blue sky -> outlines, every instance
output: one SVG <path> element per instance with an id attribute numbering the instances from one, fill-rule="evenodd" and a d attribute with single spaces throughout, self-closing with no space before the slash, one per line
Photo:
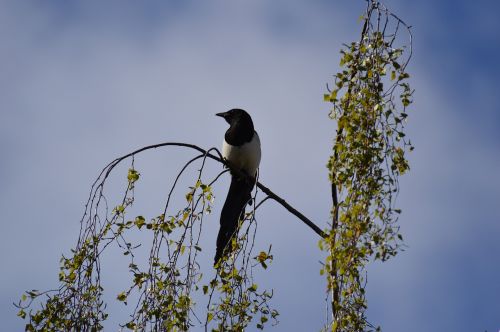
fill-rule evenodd
<path id="1" fill-rule="evenodd" d="M 232 1 L 27 1 L 1 0 L 0 9 L 0 209 L 2 213 L 0 295 L 0 317 L 4 331 L 21 331 L 24 325 L 12 305 L 26 288 L 48 289 L 57 285 L 59 257 L 75 245 L 81 216 L 90 186 L 102 167 L 117 156 L 144 145 L 167 141 L 191 142 L 204 147 L 219 146 L 226 126 L 213 114 L 238 106 L 251 112 L 263 145 L 261 180 L 321 226 L 327 224 L 330 206 L 326 168 L 335 126 L 327 117 L 329 106 L 321 100 L 326 84 L 338 69 L 339 46 L 358 37 L 360 26 L 357 20 L 365 1 L 242 0 Z M 500 213 L 497 205 L 500 197 L 500 110 L 498 105 L 500 36 L 499 3 L 495 1 L 388 1 L 387 5 L 414 27 L 414 59 L 409 69 L 416 92 L 407 130 L 416 148 L 411 158 L 412 171 L 402 179 L 399 202 L 404 211 L 400 221 L 408 249 L 389 262 L 370 265 L 368 280 L 369 320 L 387 331 L 498 331 L 500 327 Z M 274 303 L 281 315 L 276 331 L 318 331 L 324 320 L 325 283 L 319 273 L 321 255 L 316 245 L 318 237 L 275 203 L 265 205 L 259 215 L 258 245 L 265 248 L 272 242 L 275 261 L 262 283 L 275 289 Z M 157 151 L 137 161 L 149 177 L 143 179 L 150 187 L 144 214 L 152 214 L 164 198 L 164 185 L 188 154 L 177 151 Z M 207 247 L 215 242 L 218 220 L 216 210 L 204 230 Z M 225 195 L 226 178 L 214 189 L 221 201 Z M 109 273 L 113 282 L 122 280 L 120 273 Z M 108 266 L 116 267 L 111 253 Z"/>

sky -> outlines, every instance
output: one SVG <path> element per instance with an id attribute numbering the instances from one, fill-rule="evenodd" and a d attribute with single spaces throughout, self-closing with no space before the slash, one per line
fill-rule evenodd
<path id="1" fill-rule="evenodd" d="M 220 146 L 227 125 L 213 114 L 237 107 L 245 109 L 252 115 L 263 146 L 260 180 L 323 228 L 328 224 L 330 205 L 326 163 L 331 150 L 336 124 L 328 119 L 329 105 L 321 100 L 327 84 L 338 70 L 340 45 L 356 39 L 361 27 L 357 19 L 364 9 L 364 1 L 322 0 L 101 1 L 36 1 L 0 0 L 0 209 L 3 221 L 0 236 L 0 316 L 3 331 L 22 331 L 24 324 L 13 305 L 26 289 L 50 289 L 56 286 L 60 255 L 69 252 L 78 238 L 79 223 L 90 188 L 100 169 L 116 157 L 143 146 L 166 141 L 190 142 L 206 148 Z M 408 133 L 416 149 L 410 156 L 411 172 L 403 177 L 398 201 L 403 210 L 399 223 L 408 248 L 389 262 L 368 265 L 368 320 L 386 331 L 500 331 L 500 213 L 498 207 L 500 195 L 500 108 L 497 103 L 499 83 L 500 22 L 497 17 L 500 5 L 497 1 L 389 1 L 385 4 L 414 28 L 414 55 L 409 71 L 415 95 L 409 114 Z M 266 249 L 271 243 L 275 260 L 262 283 L 274 290 L 273 306 L 280 310 L 279 325 L 268 330 L 281 331 L 319 331 L 325 318 L 325 281 L 319 274 L 321 253 L 317 247 L 318 236 L 277 204 L 268 202 L 258 214 L 257 245 Z M 165 198 L 165 186 L 190 154 L 179 150 L 157 150 L 135 160 L 144 180 L 144 214 L 152 215 Z M 117 267 L 120 254 L 112 251 L 103 266 L 109 266 L 110 292 L 119 292 L 112 285 L 125 282 Z M 215 244 L 220 204 L 204 226 L 207 251 Z M 228 183 L 226 177 L 214 189 L 221 205 Z M 106 330 L 118 330 L 112 318 Z M 206 268 L 210 268 L 211 255 L 206 254 Z M 119 318 L 124 308 L 114 307 Z"/>

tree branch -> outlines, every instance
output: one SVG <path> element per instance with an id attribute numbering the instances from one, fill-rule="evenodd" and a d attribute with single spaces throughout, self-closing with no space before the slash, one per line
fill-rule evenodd
<path id="1" fill-rule="evenodd" d="M 125 159 L 135 156 L 137 154 L 147 150 L 161 148 L 159 147 L 172 146 L 183 147 L 192 149 L 204 154 L 205 156 L 222 164 L 231 169 L 231 171 L 239 176 L 245 177 L 249 177 L 240 170 L 231 168 L 222 157 L 221 153 L 215 148 L 213 148 L 206 150 L 196 145 L 178 142 L 166 142 L 162 143 L 156 144 L 143 147 L 125 155 L 117 158 L 108 164 L 101 173 L 101 175 L 105 172 L 104 178 L 107 178 L 113 168 Z M 257 181 L 257 187 L 261 189 L 264 193 L 281 205 L 287 210 L 298 218 L 320 236 L 325 239 L 328 235 L 322 231 L 317 225 L 289 204 L 282 198 L 273 192 L 263 184 Z M 210 154 L 210 150 L 216 151 L 217 155 Z"/>
<path id="2" fill-rule="evenodd" d="M 321 237 L 326 238 L 327 234 L 322 231 L 319 227 L 297 210 L 290 205 L 282 198 L 275 194 L 261 183 L 257 181 L 257 186 L 265 193 L 271 198 L 280 204 L 291 213 L 297 217 L 314 231 Z"/>

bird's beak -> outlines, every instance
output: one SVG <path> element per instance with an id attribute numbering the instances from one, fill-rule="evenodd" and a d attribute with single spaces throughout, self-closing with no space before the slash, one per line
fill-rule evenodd
<path id="1" fill-rule="evenodd" d="M 223 113 L 218 113 L 214 115 L 219 116 L 225 118 L 225 117 L 227 114 L 227 112 L 221 112 Z"/>

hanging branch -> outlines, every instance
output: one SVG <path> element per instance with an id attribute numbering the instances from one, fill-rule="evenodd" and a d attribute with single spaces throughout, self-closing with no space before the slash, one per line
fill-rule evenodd
<path id="1" fill-rule="evenodd" d="M 126 304 L 134 297 L 137 301 L 128 323 L 123 323 L 122 327 L 139 330 L 176 330 L 185 331 L 198 323 L 218 332 L 231 328 L 245 329 L 257 313 L 261 315 L 256 327 L 262 330 L 270 318 L 277 324 L 278 312 L 270 307 L 269 302 L 273 293 L 266 290 L 258 290 L 258 286 L 253 280 L 252 268 L 267 268 L 273 257 L 269 249 L 252 256 L 257 225 L 255 213 L 259 206 L 268 199 L 272 198 L 322 236 L 326 236 L 316 225 L 261 183 L 256 184 L 267 196 L 256 206 L 255 190 L 253 210 L 246 214 L 240 225 L 241 231 L 232 241 L 232 255 L 221 262 L 209 283 L 199 287 L 203 277 L 197 258 L 201 251 L 200 240 L 204 216 L 211 213 L 213 200 L 212 186 L 227 169 L 205 182 L 204 169 L 207 159 L 218 161 L 229 168 L 216 148 L 205 150 L 195 145 L 175 142 L 167 142 L 143 147 L 114 160 L 105 166 L 92 186 L 82 219 L 78 242 L 71 257 L 62 257 L 59 278 L 61 284 L 58 289 L 44 292 L 34 291 L 27 292 L 16 306 L 20 309 L 18 315 L 23 318 L 30 318 L 25 330 L 77 330 L 82 331 L 101 330 L 108 315 L 105 311 L 106 305 L 102 299 L 104 290 L 101 281 L 101 257 L 106 248 L 113 244 L 117 245 L 130 260 L 128 267 L 133 279 L 129 288 L 117 295 L 117 300 Z M 170 189 L 162 212 L 148 222 L 142 215 L 127 217 L 135 199 L 134 191 L 141 174 L 134 168 L 135 158 L 142 152 L 167 146 L 185 148 L 197 151 L 198 155 L 187 161 L 176 176 Z M 105 195 L 105 186 L 114 169 L 125 160 L 132 160 L 127 176 L 127 186 L 119 202 L 111 208 Z M 171 215 L 171 198 L 179 180 L 186 170 L 196 163 L 201 163 L 196 180 L 185 195 L 186 205 Z M 128 239 L 131 230 L 152 232 L 152 242 L 147 266 L 142 268 L 136 257 L 139 244 L 135 245 Z M 208 297 L 206 317 L 200 319 L 195 312 L 191 294 L 201 289 Z M 41 310 L 33 311 L 34 302 L 41 305 Z M 240 176 L 245 176 L 240 170 L 231 169 Z"/>
<path id="2" fill-rule="evenodd" d="M 398 178 L 409 169 L 404 153 L 413 148 L 404 133 L 404 124 L 407 117 L 406 108 L 410 104 L 413 91 L 406 81 L 409 77 L 406 68 L 412 56 L 412 36 L 409 26 L 377 1 L 367 0 L 360 40 L 344 47 L 340 65 L 345 68 L 335 76 L 335 89 L 327 88 L 329 93 L 325 95 L 325 100 L 334 104 L 329 117 L 338 121 L 333 153 L 328 163 L 330 172 L 332 205 L 332 221 L 328 240 L 321 243 L 322 248 L 328 251 L 327 263 L 321 272 L 327 272 L 328 286 L 330 291 L 332 316 L 330 324 L 333 331 L 364 331 L 369 324 L 364 315 L 366 304 L 363 276 L 364 267 L 371 257 L 384 261 L 397 253 L 402 239 L 396 221 L 400 210 L 393 206 L 399 189 Z M 409 43 L 400 45 L 400 27 L 405 27 L 409 37 Z"/>
<path id="3" fill-rule="evenodd" d="M 209 149 L 208 151 L 202 148 L 192 144 L 176 142 L 167 142 L 156 144 L 143 147 L 125 155 L 117 158 L 108 164 L 102 171 L 98 178 L 99 180 L 104 174 L 104 177 L 99 187 L 101 187 L 106 179 L 114 168 L 116 166 L 122 161 L 126 159 L 134 156 L 146 150 L 155 149 L 167 146 L 173 146 L 189 148 L 197 151 L 201 153 L 196 159 L 204 156 L 221 163 L 226 167 L 230 168 L 230 165 L 226 163 L 218 149 L 214 148 Z M 303 222 L 321 237 L 325 238 L 327 235 L 317 225 L 288 203 L 284 199 L 277 195 L 259 181 L 257 181 L 257 187 L 263 191 L 270 198 L 274 200 L 281 205 L 287 210 L 298 218 Z M 231 171 L 238 175 L 240 177 L 248 177 L 245 173 L 238 169 L 231 168 Z M 217 155 L 210 154 L 211 151 L 215 151 Z M 98 180 L 92 185 L 96 185 Z"/>

